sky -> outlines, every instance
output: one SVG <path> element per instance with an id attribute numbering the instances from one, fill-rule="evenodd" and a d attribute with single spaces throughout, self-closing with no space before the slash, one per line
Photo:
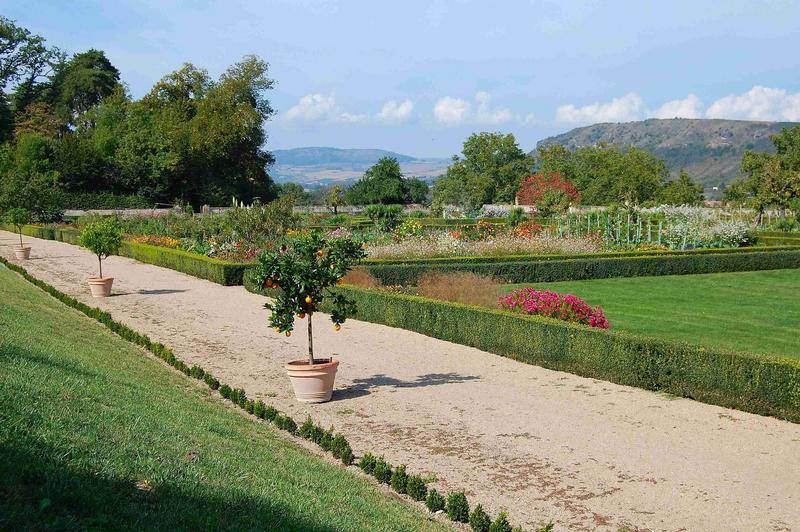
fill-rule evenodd
<path id="1" fill-rule="evenodd" d="M 270 76 L 278 82 L 268 96 L 277 112 L 267 125 L 268 149 L 314 146 L 387 149 L 419 157 L 448 157 L 459 152 L 463 142 L 473 131 L 513 132 L 523 150 L 533 149 L 538 140 L 590 123 L 678 117 L 800 121 L 800 2 L 716 0 L 542 1 L 328 1 L 324 0 L 132 1 L 2 0 L 0 14 L 47 38 L 48 43 L 73 54 L 93 47 L 105 51 L 134 97 L 142 97 L 161 77 L 188 62 L 206 69 L 215 77 L 246 54 L 255 54 L 270 63 Z"/>

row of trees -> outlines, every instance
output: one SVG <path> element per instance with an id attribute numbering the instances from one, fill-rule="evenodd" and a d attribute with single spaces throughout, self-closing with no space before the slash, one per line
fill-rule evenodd
<path id="1" fill-rule="evenodd" d="M 777 208 L 783 211 L 791 207 L 796 212 L 800 211 L 800 125 L 792 128 L 783 128 L 780 133 L 771 137 L 775 150 L 775 154 L 748 151 L 743 155 L 742 168 L 744 176 L 734 181 L 726 188 L 725 195 L 726 200 L 754 208 L 757 212 L 755 224 L 760 224 L 765 210 L 769 208 Z"/>
<path id="2" fill-rule="evenodd" d="M 499 203 L 513 203 L 523 181 L 531 175 L 545 176 L 536 180 L 541 186 L 553 181 L 550 176 L 556 176 L 577 189 L 585 205 L 606 205 L 617 203 L 636 205 L 651 202 L 674 204 L 697 204 L 703 201 L 702 187 L 694 182 L 684 171 L 676 181 L 669 181 L 669 173 L 663 161 L 647 151 L 633 146 L 626 148 L 602 145 L 569 150 L 561 145 L 542 146 L 532 155 L 521 150 L 512 134 L 482 133 L 471 135 L 464 143 L 461 157 L 455 156 L 446 174 L 433 185 L 433 203 L 436 208 L 445 205 L 459 205 L 465 212 L 474 213 L 484 204 Z M 557 195 L 563 199 L 565 194 L 550 194 L 548 201 L 554 203 Z M 565 191 L 560 183 L 553 191 Z"/>
<path id="3" fill-rule="evenodd" d="M 254 56 L 246 56 L 215 80 L 205 70 L 188 64 L 164 77 L 142 99 L 133 99 L 120 80 L 120 74 L 101 50 L 90 50 L 70 56 L 46 44 L 45 39 L 0 16 L 0 204 L 20 203 L 49 190 L 71 192 L 107 192 L 142 196 L 154 202 L 173 202 L 228 204 L 232 196 L 248 201 L 257 196 L 266 201 L 277 195 L 266 169 L 274 160 L 263 148 L 266 138 L 264 124 L 274 112 L 264 94 L 273 87 L 266 62 Z"/>

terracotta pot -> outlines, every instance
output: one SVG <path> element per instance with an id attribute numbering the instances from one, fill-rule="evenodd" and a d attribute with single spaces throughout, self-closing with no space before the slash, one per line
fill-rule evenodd
<path id="1" fill-rule="evenodd" d="M 14 246 L 14 254 L 17 260 L 25 260 L 29 259 L 30 255 L 31 247 L 29 246 Z"/>
<path id="2" fill-rule="evenodd" d="M 95 277 L 90 277 L 88 281 L 91 291 L 93 297 L 97 298 L 110 296 L 114 278 L 110 277 L 105 277 L 101 278 Z"/>
<path id="3" fill-rule="evenodd" d="M 332 359 L 315 359 L 315 364 L 310 366 L 307 359 L 289 361 L 285 366 L 294 390 L 296 398 L 301 402 L 318 403 L 329 401 L 331 397 L 339 361 Z"/>

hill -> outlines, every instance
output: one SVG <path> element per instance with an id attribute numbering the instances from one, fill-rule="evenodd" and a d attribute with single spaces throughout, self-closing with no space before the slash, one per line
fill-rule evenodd
<path id="1" fill-rule="evenodd" d="M 742 155 L 745 150 L 774 151 L 769 136 L 778 132 L 783 127 L 791 127 L 799 124 L 786 122 L 765 122 L 712 119 L 650 119 L 643 121 L 624 123 L 602 123 L 574 129 L 566 133 L 544 139 L 537 146 L 559 144 L 572 149 L 604 143 L 622 146 L 634 145 L 648 150 L 665 161 L 672 174 L 675 178 L 682 167 L 708 189 L 726 183 L 738 176 Z"/>
<path id="2" fill-rule="evenodd" d="M 350 183 L 361 177 L 365 171 L 382 157 L 393 157 L 397 159 L 404 174 L 408 177 L 419 177 L 430 181 L 442 174 L 449 163 L 449 159 L 421 159 L 386 150 L 374 149 L 345 149 L 325 147 L 302 147 L 292 149 L 272 151 L 276 161 L 270 169 L 270 174 L 276 182 L 295 182 L 308 186 Z"/>

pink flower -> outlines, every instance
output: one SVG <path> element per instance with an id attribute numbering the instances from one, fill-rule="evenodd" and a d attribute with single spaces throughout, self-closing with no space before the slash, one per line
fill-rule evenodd
<path id="1" fill-rule="evenodd" d="M 499 308 L 531 315 L 539 315 L 587 325 L 591 327 L 604 328 L 610 327 L 601 307 L 597 306 L 593 308 L 580 298 L 571 294 L 562 295 L 546 290 L 538 291 L 532 287 L 515 290 L 506 295 L 498 298 Z"/>

